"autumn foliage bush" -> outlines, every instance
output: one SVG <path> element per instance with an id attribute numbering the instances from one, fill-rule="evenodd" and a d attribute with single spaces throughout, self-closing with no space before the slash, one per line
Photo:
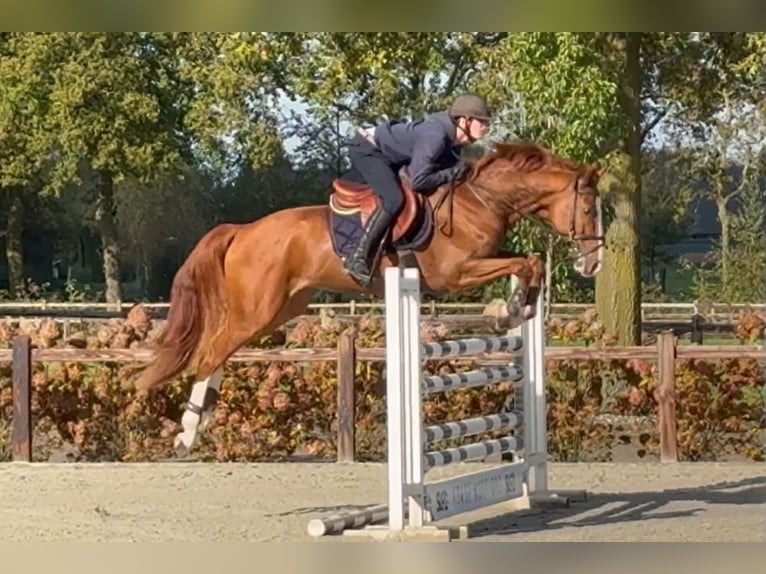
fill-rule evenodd
<path id="1" fill-rule="evenodd" d="M 149 395 L 137 393 L 130 384 L 141 363 L 41 363 L 35 363 L 32 381 L 35 460 L 148 461 L 174 457 L 172 445 L 192 380 L 182 376 Z M 192 454 L 202 460 L 229 461 L 275 460 L 299 454 L 332 459 L 336 452 L 337 377 L 335 360 L 316 362 L 287 361 L 227 363 L 219 400 L 207 432 L 202 435 Z M 619 450 L 636 460 L 659 454 L 654 391 L 658 380 L 655 361 L 555 359 L 547 361 L 548 447 L 553 461 L 609 461 Z M 734 357 L 730 359 L 678 361 L 676 375 L 679 452 L 683 460 L 720 460 L 731 456 L 763 461 L 759 422 L 764 415 L 764 368 L 755 360 Z M 54 321 L 7 320 L 0 323 L 0 346 L 9 348 L 16 334 L 29 334 L 37 348 L 68 347 L 96 349 L 149 347 L 158 328 L 139 305 L 123 320 L 83 325 L 81 330 L 64 334 L 62 324 Z M 357 360 L 355 374 L 357 459 L 385 460 L 386 445 L 384 363 Z M 384 347 L 381 316 L 368 315 L 352 323 L 324 315 L 313 317 L 252 344 L 262 348 L 334 348 L 345 329 L 355 329 L 357 347 Z M 430 424 L 502 411 L 513 391 L 510 383 L 433 395 L 424 400 L 424 420 Z M 562 322 L 553 318 L 547 325 L 549 345 L 613 346 L 614 341 L 591 312 L 576 320 Z M 0 362 L 0 459 L 10 459 L 10 424 L 12 413 L 11 364 Z M 754 343 L 764 330 L 763 317 L 752 313 L 741 316 L 735 333 L 742 343 Z M 480 366 L 479 362 L 463 359 L 427 361 L 426 373 L 446 374 Z M 429 323 L 423 327 L 423 340 L 438 340 L 483 332 Z M 497 432 L 436 445 L 441 447 L 499 436 Z"/>
<path id="2" fill-rule="evenodd" d="M 616 360 L 552 360 L 547 363 L 549 448 L 552 455 L 565 460 L 605 460 L 616 446 L 631 446 L 637 457 L 658 456 L 657 405 L 654 395 L 659 377 L 656 361 L 638 359 Z M 676 360 L 675 382 L 678 450 L 681 460 L 721 460 L 733 458 L 763 460 L 764 456 L 760 424 L 764 416 L 766 362 L 738 357 L 733 346 L 732 358 L 703 360 Z M 548 326 L 549 343 L 578 344 L 607 347 L 614 344 L 614 338 L 604 331 L 594 314 L 586 313 L 581 320 L 564 323 L 553 319 Z M 739 316 L 734 333 L 741 344 L 754 344 L 762 338 L 766 322 L 761 314 L 750 312 Z"/>

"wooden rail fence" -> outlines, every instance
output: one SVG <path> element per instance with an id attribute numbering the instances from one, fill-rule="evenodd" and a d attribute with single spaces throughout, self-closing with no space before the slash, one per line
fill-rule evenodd
<path id="1" fill-rule="evenodd" d="M 0 317 L 54 317 L 75 319 L 124 318 L 133 307 L 140 305 L 154 318 L 166 318 L 169 308 L 169 302 L 148 302 L 90 303 L 47 301 L 0 301 Z M 685 322 L 697 314 L 712 322 L 730 322 L 741 312 L 751 311 L 766 313 L 766 304 L 756 303 L 727 303 L 713 302 L 705 305 L 692 302 L 664 303 L 641 302 L 641 320 L 649 322 L 678 321 Z M 384 312 L 383 301 L 352 301 L 333 303 L 313 303 L 308 306 L 310 316 L 320 311 L 331 312 L 338 315 L 355 317 L 370 312 Z M 421 314 L 437 317 L 466 314 L 477 315 L 482 313 L 488 304 L 473 302 L 441 302 L 433 300 L 422 303 Z M 546 307 L 551 316 L 568 318 L 577 316 L 594 307 L 594 303 L 559 303 L 553 302 Z"/>
<path id="2" fill-rule="evenodd" d="M 676 434 L 675 383 L 676 360 L 741 358 L 766 359 L 766 347 L 759 345 L 678 345 L 676 336 L 670 331 L 659 334 L 656 346 L 638 346 L 595 348 L 550 346 L 546 348 L 546 360 L 631 359 L 655 360 L 658 366 L 659 384 L 654 395 L 658 405 L 658 427 L 662 462 L 678 462 Z M 148 362 L 154 354 L 149 349 L 113 349 L 33 348 L 28 335 L 15 338 L 11 349 L 0 349 L 0 362 L 12 362 L 13 419 L 12 424 L 12 456 L 15 461 L 31 461 L 33 427 L 31 408 L 32 398 L 32 374 L 34 362 Z M 356 361 L 385 361 L 385 347 L 358 347 L 353 330 L 342 333 L 336 348 L 278 349 L 241 349 L 229 359 L 235 362 L 280 361 L 311 362 L 318 361 L 337 361 L 338 369 L 337 412 L 337 460 L 342 463 L 355 461 L 355 409 L 354 376 Z M 508 361 L 508 353 L 487 353 L 477 360 L 488 363 Z"/>

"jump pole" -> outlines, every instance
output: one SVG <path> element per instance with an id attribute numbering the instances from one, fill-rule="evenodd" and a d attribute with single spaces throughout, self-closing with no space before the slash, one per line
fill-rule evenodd
<path id="1" fill-rule="evenodd" d="M 483 337 L 426 343 L 420 343 L 420 277 L 417 269 L 388 268 L 386 272 L 386 356 L 387 366 L 388 504 L 312 520 L 308 529 L 311 536 L 342 533 L 348 537 L 396 540 L 448 540 L 469 535 L 466 527 L 436 527 L 431 522 L 503 502 L 515 502 L 514 508 L 541 506 L 569 506 L 570 501 L 583 500 L 588 496 L 584 490 L 552 491 L 548 490 L 544 356 L 543 301 L 538 297 L 535 317 L 502 337 Z M 422 427 L 422 396 L 459 388 L 479 387 L 506 381 L 514 382 L 516 402 L 524 409 Z M 495 351 L 521 352 L 521 363 L 442 376 L 423 377 L 422 364 L 424 359 L 466 356 Z M 513 453 L 513 462 L 431 483 L 424 483 L 425 473 L 434 467 L 484 458 L 501 453 Z M 425 451 L 424 446 L 430 442 L 508 428 L 509 436 L 436 451 Z"/>

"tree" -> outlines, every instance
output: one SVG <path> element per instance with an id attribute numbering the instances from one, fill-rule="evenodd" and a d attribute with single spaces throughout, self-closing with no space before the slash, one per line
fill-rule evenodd
<path id="1" fill-rule="evenodd" d="M 299 118 L 291 118 L 291 135 L 303 136 L 306 145 L 297 150 L 305 160 L 321 163 L 323 168 L 328 167 L 337 175 L 345 166 L 342 149 L 345 142 L 344 134 L 361 125 L 373 125 L 384 119 L 418 118 L 445 108 L 453 95 L 468 88 L 468 80 L 480 64 L 483 49 L 497 45 L 507 34 L 469 33 L 311 33 L 298 35 L 289 69 L 290 80 L 285 90 L 288 97 L 306 108 Z"/>
<path id="2" fill-rule="evenodd" d="M 763 83 L 764 59 L 766 52 L 766 36 L 762 33 L 695 33 L 679 35 L 680 57 L 666 57 L 664 66 L 666 93 L 676 102 L 667 127 L 673 138 L 691 152 L 693 160 L 692 169 L 700 180 L 694 188 L 699 200 L 715 202 L 721 229 L 721 239 L 715 255 L 720 287 L 725 290 L 735 279 L 730 263 L 732 259 L 732 211 L 739 197 L 754 186 L 759 170 L 756 154 L 764 135 L 762 127 L 763 105 L 766 88 Z"/>
<path id="3" fill-rule="evenodd" d="M 496 101 L 515 102 L 505 114 L 519 120 L 513 135 L 535 140 L 554 149 L 558 153 L 584 161 L 602 160 L 610 172 L 603 187 L 616 215 L 607 228 L 608 249 L 604 268 L 596 282 L 597 300 L 601 318 L 623 343 L 630 344 L 638 339 L 640 320 L 640 284 L 638 218 L 640 199 L 641 87 L 643 78 L 639 60 L 641 35 L 623 34 L 524 33 L 509 35 L 500 48 L 487 50 L 485 63 L 476 79 L 477 86 Z"/>
<path id="4" fill-rule="evenodd" d="M 383 118 L 418 117 L 443 107 L 450 96 L 466 86 L 466 80 L 475 69 L 483 48 L 497 44 L 507 34 L 467 33 L 313 33 L 300 36 L 300 58 L 296 58 L 296 65 L 290 72 L 293 76 L 289 96 L 302 99 L 333 117 L 339 112 L 341 121 L 356 122 L 376 122 Z"/>
<path id="5" fill-rule="evenodd" d="M 132 177 L 126 178 L 115 186 L 115 217 L 120 223 L 120 247 L 123 258 L 122 264 L 126 269 L 132 265 L 139 292 L 144 293 L 150 291 L 156 282 L 154 276 L 155 262 L 160 261 L 170 253 L 177 254 L 187 254 L 197 241 L 215 222 L 219 211 L 215 208 L 213 193 L 214 187 L 210 178 L 191 167 L 187 167 L 177 174 L 173 173 L 144 183 Z M 165 274 L 173 276 L 171 270 L 166 270 Z"/>
<path id="6" fill-rule="evenodd" d="M 482 83 L 522 110 L 518 115 L 514 110 L 511 116 L 522 117 L 526 128 L 520 132 L 563 153 L 584 160 L 598 158 L 608 169 L 602 188 L 611 212 L 606 231 L 608 246 L 604 268 L 596 280 L 596 301 L 599 314 L 608 330 L 616 333 L 621 344 L 638 344 L 640 340 L 641 275 L 640 271 L 642 194 L 642 153 L 651 142 L 657 127 L 708 117 L 716 108 L 716 87 L 741 84 L 743 76 L 756 77 L 763 63 L 759 55 L 764 43 L 763 35 L 667 33 L 648 34 L 636 33 L 526 33 L 510 35 L 498 49 L 489 50 L 482 71 Z M 735 72 L 730 74 L 720 72 L 728 67 Z"/>
<path id="7" fill-rule="evenodd" d="M 101 237 L 103 268 L 106 285 L 106 301 L 121 300 L 119 235 L 116 217 L 115 185 L 131 176 L 146 182 L 176 167 L 180 158 L 180 141 L 177 136 L 178 114 L 172 76 L 165 73 L 173 63 L 161 61 L 173 53 L 163 43 L 167 37 L 136 33 L 111 34 L 63 33 L 45 35 L 44 48 L 56 64 L 50 97 L 51 107 L 46 119 L 46 128 L 56 135 L 56 161 L 51 171 L 51 185 L 57 189 L 67 183 L 83 181 L 83 176 L 90 175 L 94 185 L 84 190 L 91 193 L 92 223 Z"/>
<path id="8" fill-rule="evenodd" d="M 762 186 L 764 179 L 764 171 L 759 168 L 759 184 L 755 184 L 755 177 L 747 184 L 739 187 L 738 200 L 738 211 L 727 216 L 728 233 L 727 238 L 727 246 L 724 251 L 723 241 L 719 241 L 714 247 L 710 257 L 712 264 L 709 268 L 699 269 L 695 279 L 698 297 L 703 299 L 735 303 L 752 302 L 762 302 L 766 296 L 766 203 Z"/>
<path id="9" fill-rule="evenodd" d="M 194 160 L 225 179 L 235 177 L 239 167 L 247 163 L 256 168 L 269 166 L 277 159 L 281 146 L 276 110 L 279 97 L 288 89 L 291 71 L 299 62 L 294 58 L 299 52 L 300 35 L 281 33 L 196 33 L 173 35 L 178 44 L 178 76 L 187 89 L 183 96 L 184 112 L 183 123 L 184 132 L 191 140 Z"/>
<path id="10" fill-rule="evenodd" d="M 657 269 L 671 264 L 673 257 L 665 248 L 680 241 L 686 237 L 693 222 L 693 212 L 690 208 L 694 199 L 695 172 L 690 150 L 681 148 L 664 148 L 657 150 L 645 150 L 642 165 L 642 215 L 640 224 L 642 268 L 648 270 L 648 275 L 652 277 Z"/>
<path id="11" fill-rule="evenodd" d="M 727 106 L 719 117 L 711 121 L 708 140 L 696 150 L 696 167 L 704 182 L 698 189 L 698 197 L 704 201 L 711 201 L 715 203 L 721 231 L 720 242 L 720 280 L 724 290 L 735 280 L 737 269 L 729 265 L 733 248 L 732 229 L 734 222 L 733 212 L 742 195 L 759 188 L 759 159 L 755 146 L 761 142 L 766 134 L 762 127 L 762 121 L 758 113 L 745 114 L 735 117 L 732 108 Z M 751 200 L 751 208 L 755 205 Z"/>
<path id="12" fill-rule="evenodd" d="M 179 174 L 196 162 L 225 178 L 225 170 L 244 160 L 258 165 L 273 161 L 279 140 L 268 96 L 279 88 L 279 60 L 268 51 L 278 45 L 271 35 L 130 33 L 118 34 L 64 33 L 40 35 L 40 50 L 52 64 L 49 112 L 42 118 L 46 132 L 55 135 L 49 182 L 52 189 L 60 189 L 71 182 L 81 183 L 91 208 L 89 220 L 101 236 L 103 266 L 108 302 L 121 299 L 120 223 L 117 217 L 116 187 L 128 179 L 138 182 L 123 189 L 136 191 L 165 177 Z"/>
<path id="13" fill-rule="evenodd" d="M 9 268 L 10 290 L 13 294 L 24 290 L 24 257 L 22 245 L 22 235 L 24 230 L 25 204 L 41 191 L 43 172 L 47 165 L 52 148 L 52 133 L 46 129 L 44 122 L 48 112 L 51 79 L 55 68 L 54 63 L 45 49 L 45 36 L 40 34 L 22 33 L 5 33 L 0 36 L 0 191 L 4 195 L 6 222 L 5 234 L 6 256 Z"/>

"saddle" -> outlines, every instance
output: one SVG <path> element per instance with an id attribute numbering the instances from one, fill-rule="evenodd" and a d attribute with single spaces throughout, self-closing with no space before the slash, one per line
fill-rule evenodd
<path id="1" fill-rule="evenodd" d="M 373 191 L 371 186 L 338 178 L 332 181 L 332 190 L 329 200 L 330 207 L 336 214 L 344 216 L 358 214 L 362 227 L 366 226 L 367 221 L 372 213 L 380 206 L 381 200 Z M 404 201 L 403 206 L 391 227 L 391 235 L 390 240 L 395 243 L 403 239 L 412 231 L 416 222 L 421 224 L 419 216 L 423 213 L 426 200 L 423 195 L 412 190 L 404 169 L 399 172 L 400 188 L 403 192 Z"/>

